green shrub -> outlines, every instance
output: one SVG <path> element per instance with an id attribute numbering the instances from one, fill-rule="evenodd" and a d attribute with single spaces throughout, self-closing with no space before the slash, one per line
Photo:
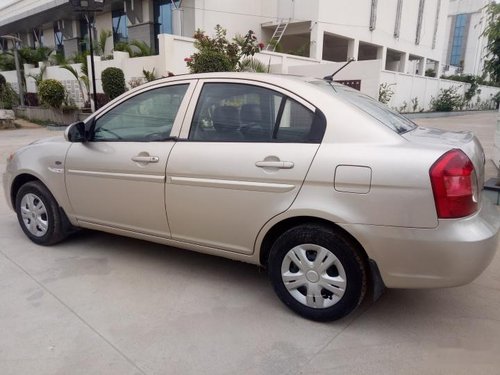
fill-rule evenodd
<path id="1" fill-rule="evenodd" d="M 101 75 L 103 91 L 109 98 L 111 100 L 123 94 L 126 90 L 124 73 L 121 69 L 113 67 L 109 67 L 104 70 Z"/>
<path id="2" fill-rule="evenodd" d="M 3 71 L 9 71 L 14 70 L 16 69 L 13 55 L 9 52 L 4 52 L 6 53 L 0 53 L 0 70 Z"/>
<path id="3" fill-rule="evenodd" d="M 18 104 L 18 95 L 9 83 L 5 82 L 5 78 L 0 74 L 0 109 L 10 109 Z"/>
<path id="4" fill-rule="evenodd" d="M 455 110 L 461 109 L 464 103 L 463 99 L 461 95 L 457 93 L 457 87 L 451 87 L 446 89 L 441 89 L 437 98 L 432 98 L 430 103 L 432 110 L 436 111 L 447 112 Z"/>
<path id="5" fill-rule="evenodd" d="M 226 54 L 216 51 L 210 51 L 208 50 L 203 53 L 198 54 L 192 61 L 186 60 L 190 70 L 193 73 L 217 72 L 226 71 L 234 71 L 234 65 L 231 60 Z"/>
<path id="6" fill-rule="evenodd" d="M 264 47 L 264 43 L 258 43 L 254 32 L 250 29 L 245 36 L 235 36 L 231 42 L 226 38 L 226 30 L 219 25 L 215 25 L 215 37 L 208 36 L 202 31 L 198 29 L 194 36 L 196 40 L 194 45 L 198 51 L 190 56 L 184 59 L 191 73 L 215 72 L 220 71 L 248 71 L 252 70 L 259 71 L 266 71 L 265 68 L 253 61 L 245 61 L 259 51 Z"/>
<path id="7" fill-rule="evenodd" d="M 379 96 L 378 98 L 379 102 L 380 102 L 387 105 L 394 94 L 394 91 L 390 87 L 396 84 L 389 84 L 385 82 L 379 85 Z"/>
<path id="8" fill-rule="evenodd" d="M 65 98 L 65 89 L 61 82 L 53 79 L 48 79 L 41 82 L 38 87 L 38 95 L 42 103 L 54 108 L 60 108 Z"/>

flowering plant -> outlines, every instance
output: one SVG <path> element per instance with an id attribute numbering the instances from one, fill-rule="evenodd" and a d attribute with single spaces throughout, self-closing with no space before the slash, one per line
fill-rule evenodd
<path id="1" fill-rule="evenodd" d="M 191 73 L 195 73 L 225 71 L 242 71 L 247 64 L 245 60 L 252 56 L 264 48 L 264 43 L 258 43 L 255 33 L 251 30 L 244 36 L 236 36 L 231 42 L 227 38 L 227 32 L 219 24 L 215 28 L 215 35 L 213 38 L 207 35 L 202 30 L 197 30 L 194 36 L 196 40 L 194 45 L 199 51 L 184 59 Z"/>

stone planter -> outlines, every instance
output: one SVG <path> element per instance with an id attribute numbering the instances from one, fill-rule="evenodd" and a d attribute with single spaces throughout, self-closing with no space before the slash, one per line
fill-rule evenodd
<path id="1" fill-rule="evenodd" d="M 68 125 L 78 120 L 78 111 L 76 110 L 69 112 L 65 112 L 51 108 L 37 107 L 18 107 L 13 110 L 15 110 L 16 116 L 24 118 L 28 120 L 35 121 L 41 121 L 58 125 Z"/>
<path id="2" fill-rule="evenodd" d="M 0 109 L 0 130 L 5 129 L 15 129 L 15 124 L 14 122 L 15 118 L 14 111 L 10 110 L 8 110 Z"/>

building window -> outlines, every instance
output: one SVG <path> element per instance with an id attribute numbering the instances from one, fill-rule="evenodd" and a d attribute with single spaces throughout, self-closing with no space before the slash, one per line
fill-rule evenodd
<path id="1" fill-rule="evenodd" d="M 455 22 L 453 32 L 451 49 L 450 58 L 450 65 L 458 66 L 462 65 L 463 56 L 465 48 L 466 27 L 468 20 L 468 14 L 460 14 L 455 17 Z"/>
<path id="2" fill-rule="evenodd" d="M 60 54 L 60 55 L 64 56 L 63 39 L 63 34 L 59 22 L 55 22 L 54 25 L 53 29 L 54 33 L 54 38 L 56 53 Z"/>
<path id="3" fill-rule="evenodd" d="M 80 39 L 81 37 L 80 44 L 81 52 L 83 52 L 87 51 L 89 46 L 88 41 L 88 25 L 86 20 L 82 18 L 82 19 L 79 20 L 80 34 Z"/>
<path id="4" fill-rule="evenodd" d="M 401 21 L 401 17 L 403 5 L 403 0 L 398 0 L 397 4 L 396 13 L 395 25 L 394 32 L 393 34 L 395 38 L 399 38 L 400 34 Z"/>
<path id="5" fill-rule="evenodd" d="M 128 42 L 128 38 L 127 17 L 123 9 L 117 10 L 112 11 L 113 36 L 113 40 L 115 44 L 121 42 Z"/>
<path id="6" fill-rule="evenodd" d="M 0 38 L 0 49 L 1 49 L 3 53 L 4 52 L 8 51 L 9 47 L 8 49 L 8 40 L 6 39 Z"/>
<path id="7" fill-rule="evenodd" d="M 34 28 L 32 29 L 33 39 L 32 48 L 36 48 L 43 47 L 44 44 L 43 39 L 43 30 L 39 28 Z"/>
<path id="8" fill-rule="evenodd" d="M 172 25 L 172 7 L 178 7 L 180 1 L 164 0 L 154 0 L 154 17 L 155 23 L 154 27 L 155 37 L 155 43 L 156 51 L 158 51 L 158 40 L 157 36 L 160 34 L 172 34 L 173 30 Z"/>
<path id="9" fill-rule="evenodd" d="M 371 4 L 370 21 L 369 30 L 371 31 L 375 30 L 376 26 L 377 14 L 377 6 L 378 0 L 371 0 Z"/>
<path id="10" fill-rule="evenodd" d="M 162 34 L 172 34 L 172 0 L 154 0 L 154 8 L 155 30 L 155 35 Z M 178 3 L 178 1 L 175 2 Z"/>
<path id="11" fill-rule="evenodd" d="M 425 0 L 420 0 L 419 5 L 417 20 L 417 24 L 415 40 L 415 44 L 418 45 L 420 44 L 421 33 L 422 29 L 423 19 L 424 14 Z"/>

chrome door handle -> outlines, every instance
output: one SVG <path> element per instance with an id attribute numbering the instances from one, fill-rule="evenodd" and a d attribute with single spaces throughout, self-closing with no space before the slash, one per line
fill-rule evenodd
<path id="1" fill-rule="evenodd" d="M 256 166 L 262 168 L 269 168 L 286 169 L 290 169 L 294 167 L 294 163 L 289 161 L 259 161 L 255 163 Z"/>
<path id="2" fill-rule="evenodd" d="M 156 163 L 159 161 L 159 157 L 155 156 L 133 156 L 131 160 L 135 162 L 142 163 Z"/>

